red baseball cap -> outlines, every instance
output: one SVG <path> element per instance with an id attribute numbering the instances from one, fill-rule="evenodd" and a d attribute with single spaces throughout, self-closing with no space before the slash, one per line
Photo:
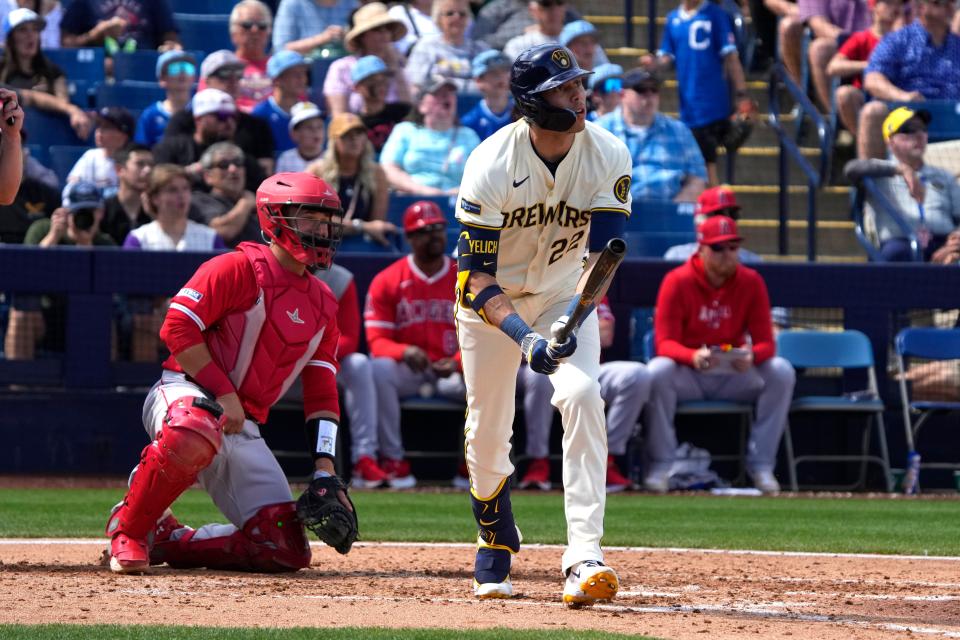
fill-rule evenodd
<path id="1" fill-rule="evenodd" d="M 694 215 L 708 215 L 716 211 L 727 209 L 733 209 L 738 212 L 741 208 L 737 201 L 734 191 L 729 186 L 718 186 L 704 190 L 698 198 L 695 207 Z"/>
<path id="2" fill-rule="evenodd" d="M 434 201 L 422 200 L 414 203 L 407 207 L 403 215 L 403 226 L 405 234 L 417 231 L 427 226 L 435 224 L 442 224 L 446 225 L 446 219 L 439 207 Z"/>
<path id="3" fill-rule="evenodd" d="M 707 218 L 699 227 L 697 231 L 697 239 L 700 245 L 709 245 L 733 240 L 742 241 L 743 239 L 738 233 L 737 226 L 734 220 L 726 216 L 721 215 L 718 215 Z"/>

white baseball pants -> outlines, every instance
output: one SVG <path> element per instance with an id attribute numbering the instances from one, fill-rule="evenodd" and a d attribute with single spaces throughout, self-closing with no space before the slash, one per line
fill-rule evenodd
<path id="1" fill-rule="evenodd" d="M 561 562 L 564 571 L 582 560 L 603 560 L 600 544 L 603 533 L 607 448 L 604 408 L 598 381 L 600 348 L 597 315 L 592 313 L 577 332 L 578 346 L 575 354 L 562 362 L 557 372 L 548 377 L 554 388 L 552 403 L 560 411 L 564 430 L 562 443 L 564 498 L 568 543 Z M 510 457 L 517 377 L 521 357 L 518 345 L 498 329 L 483 322 L 475 311 L 457 306 L 458 337 L 461 346 L 468 407 L 465 426 L 467 463 L 475 493 L 482 498 L 492 495 L 503 479 L 515 473 Z M 566 310 L 572 295 L 527 294 L 512 300 L 519 315 L 536 331 L 546 337 L 550 337 L 550 325 Z"/>

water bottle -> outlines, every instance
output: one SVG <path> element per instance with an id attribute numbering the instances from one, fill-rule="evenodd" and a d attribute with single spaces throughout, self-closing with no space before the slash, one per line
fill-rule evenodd
<path id="1" fill-rule="evenodd" d="M 907 457 L 907 467 L 904 475 L 902 488 L 905 495 L 914 495 L 918 494 L 920 489 L 919 484 L 919 477 L 921 458 L 920 454 L 915 451 L 910 451 Z"/>

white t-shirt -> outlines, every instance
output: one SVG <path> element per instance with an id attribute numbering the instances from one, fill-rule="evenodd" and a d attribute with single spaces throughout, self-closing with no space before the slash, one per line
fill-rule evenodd
<path id="1" fill-rule="evenodd" d="M 501 229 L 497 253 L 497 281 L 508 294 L 540 293 L 572 288 L 582 272 L 584 254 L 587 250 L 591 216 L 602 210 L 628 216 L 631 209 L 630 185 L 632 169 L 631 157 L 626 145 L 612 134 L 590 122 L 575 137 L 573 145 L 553 175 L 534 150 L 530 137 L 530 125 L 523 119 L 498 130 L 474 150 L 467 161 L 456 207 L 456 217 L 467 225 Z"/>
<path id="2" fill-rule="evenodd" d="M 401 3 L 393 6 L 388 11 L 389 16 L 403 23 L 407 29 L 407 34 L 393 45 L 405 57 L 418 39 L 426 35 L 438 35 L 440 31 L 429 15 L 425 14 L 415 7 Z M 410 20 L 411 15 L 413 19 L 413 26 Z M 407 12 L 409 9 L 409 17 Z"/>
<path id="3" fill-rule="evenodd" d="M 283 152 L 278 156 L 275 173 L 288 172 L 303 172 L 310 163 L 320 158 L 322 154 L 317 156 L 316 158 L 308 159 L 303 158 L 299 152 L 298 148 L 294 147 Z"/>
<path id="4" fill-rule="evenodd" d="M 104 198 L 112 196 L 118 188 L 118 178 L 113 160 L 107 156 L 106 150 L 100 147 L 89 149 L 79 158 L 67 176 L 67 183 L 82 181 L 92 182 L 102 190 Z"/>

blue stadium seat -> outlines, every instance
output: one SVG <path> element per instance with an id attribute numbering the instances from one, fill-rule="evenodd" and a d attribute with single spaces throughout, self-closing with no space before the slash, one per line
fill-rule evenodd
<path id="1" fill-rule="evenodd" d="M 71 79 L 67 81 L 67 86 L 71 102 L 84 110 L 90 109 L 93 105 L 93 97 L 92 93 L 98 84 L 96 81 L 81 79 Z"/>
<path id="2" fill-rule="evenodd" d="M 222 49 L 234 50 L 229 34 L 229 14 L 201 14 L 175 13 L 174 18 L 179 29 L 180 41 L 184 49 L 202 51 L 207 53 Z"/>
<path id="3" fill-rule="evenodd" d="M 457 114 L 462 116 L 471 110 L 482 100 L 483 96 L 478 93 L 457 93 Z"/>
<path id="4" fill-rule="evenodd" d="M 91 82 L 102 81 L 104 76 L 104 49 L 100 48 L 64 48 L 47 50 L 43 51 L 45 56 L 63 70 L 68 80 L 85 80 Z"/>
<path id="5" fill-rule="evenodd" d="M 79 139 L 70 125 L 70 121 L 66 116 L 32 108 L 25 108 L 24 128 L 27 132 L 28 139 L 31 144 L 46 146 L 57 144 L 62 145 L 83 145 L 85 141 Z"/>
<path id="6" fill-rule="evenodd" d="M 139 50 L 131 53 L 118 53 L 113 56 L 114 76 L 117 81 L 135 80 L 152 82 L 156 81 L 155 67 L 160 53 L 155 50 Z"/>
<path id="7" fill-rule="evenodd" d="M 926 100 L 922 104 L 897 102 L 888 103 L 888 107 L 892 110 L 903 105 L 914 110 L 920 108 L 929 111 L 933 119 L 928 126 L 928 136 L 929 142 L 939 142 L 960 139 L 960 103 L 949 100 Z"/>
<path id="8" fill-rule="evenodd" d="M 51 167 L 57 175 L 60 180 L 61 184 L 65 184 L 67 176 L 72 168 L 83 154 L 91 148 L 87 146 L 57 145 L 53 145 L 49 147 L 50 155 Z"/>
<path id="9" fill-rule="evenodd" d="M 695 235 L 692 230 L 687 232 L 643 231 L 625 231 L 624 239 L 627 243 L 627 257 L 640 257 L 661 258 L 668 249 L 676 245 L 688 243 L 695 241 Z"/>
<path id="10" fill-rule="evenodd" d="M 327 73 L 334 59 L 332 58 L 318 58 L 311 63 L 310 73 L 311 99 L 326 112 L 327 108 L 323 91 L 323 84 Z"/>
<path id="11" fill-rule="evenodd" d="M 399 249 L 394 245 L 385 247 L 375 242 L 366 239 L 362 236 L 358 235 L 348 236 L 343 238 L 338 248 L 338 252 L 351 253 L 385 253 L 389 254 L 396 253 L 399 255 Z"/>
<path id="12" fill-rule="evenodd" d="M 195 14 L 229 14 L 237 0 L 168 0 L 169 7 L 174 13 Z"/>
<path id="13" fill-rule="evenodd" d="M 46 145 L 28 143 L 25 146 L 29 152 L 29 155 L 46 167 L 50 167 L 50 160 L 49 147 Z"/>
<path id="14" fill-rule="evenodd" d="M 654 200 L 634 199 L 632 203 L 632 211 L 627 223 L 627 231 L 653 231 L 666 232 L 693 233 L 693 205 L 689 203 L 682 203 L 678 204 L 668 200 Z"/>
<path id="15" fill-rule="evenodd" d="M 165 91 L 155 82 L 125 81 L 111 84 L 102 84 L 97 88 L 96 97 L 96 107 L 111 106 L 121 106 L 131 110 L 143 110 L 154 102 L 165 98 Z"/>

